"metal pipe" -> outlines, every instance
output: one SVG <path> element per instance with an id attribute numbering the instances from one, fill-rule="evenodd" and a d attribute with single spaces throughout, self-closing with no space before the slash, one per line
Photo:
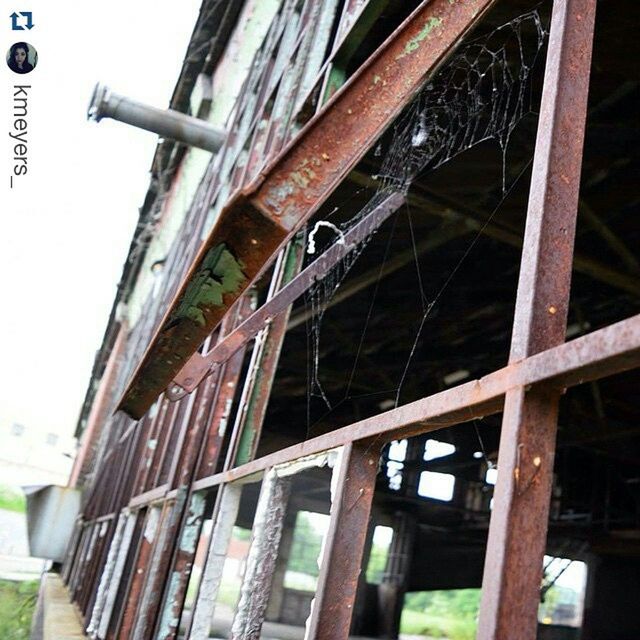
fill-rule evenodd
<path id="1" fill-rule="evenodd" d="M 94 90 L 87 113 L 87 118 L 98 122 L 103 118 L 111 118 L 157 134 L 162 137 L 216 153 L 222 145 L 226 137 L 226 133 L 209 125 L 201 120 L 170 109 L 160 109 L 146 105 L 114 92 L 104 85 L 98 83 Z"/>

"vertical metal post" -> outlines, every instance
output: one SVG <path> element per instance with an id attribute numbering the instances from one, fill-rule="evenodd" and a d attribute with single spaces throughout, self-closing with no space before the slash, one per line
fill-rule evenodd
<path id="1" fill-rule="evenodd" d="M 254 459 L 258 445 L 282 346 L 284 342 L 291 306 L 286 311 L 276 317 L 271 324 L 260 332 L 255 340 L 250 365 L 245 378 L 240 403 L 227 458 L 227 467 L 240 465 Z M 267 299 L 271 299 L 278 291 L 299 273 L 304 256 L 302 239 L 298 238 L 291 241 L 281 254 L 272 277 Z"/>
<path id="2" fill-rule="evenodd" d="M 348 640 L 361 567 L 361 561 L 367 535 L 379 458 L 379 450 L 361 442 L 345 445 L 340 462 L 337 485 L 332 500 L 330 527 L 326 537 L 315 602 L 309 623 L 309 632 L 306 637 L 316 639 Z"/>
<path id="3" fill-rule="evenodd" d="M 252 533 L 252 540 L 241 588 L 239 600 L 233 622 L 230 636 L 231 640 L 259 640 L 269 599 L 287 507 L 291 486 L 291 478 L 279 478 L 276 470 L 272 469 L 266 472 L 263 478 L 260 497 L 256 510 Z"/>
<path id="4" fill-rule="evenodd" d="M 210 628 L 214 613 L 228 547 L 237 517 L 242 491 L 242 484 L 226 484 L 221 487 L 218 494 L 214 511 L 214 522 L 206 560 L 193 611 L 190 628 L 186 637 L 196 640 L 200 638 L 208 638 Z"/>
<path id="5" fill-rule="evenodd" d="M 516 361 L 562 343 L 565 337 L 588 91 L 596 0 L 554 0 L 550 35 L 517 298 L 510 361 Z M 557 391 L 517 387 L 506 394 L 498 462 L 499 474 L 495 492 L 495 504 L 491 520 L 485 565 L 478 633 L 478 639 L 532 639 L 536 637 L 537 614 L 553 467 L 559 395 Z"/>

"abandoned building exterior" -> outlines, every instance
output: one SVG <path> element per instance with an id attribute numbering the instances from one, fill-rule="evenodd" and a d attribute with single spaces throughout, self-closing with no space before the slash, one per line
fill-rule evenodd
<path id="1" fill-rule="evenodd" d="M 411 593 L 481 588 L 478 614 L 471 623 L 480 640 L 551 638 L 635 640 L 640 637 L 640 457 L 637 403 L 640 359 L 640 227 L 638 223 L 638 9 L 634 3 L 587 0 L 204 0 L 168 111 L 154 110 L 99 86 L 90 115 L 120 119 L 160 134 L 150 184 L 78 423 L 79 451 L 69 484 L 82 490 L 82 505 L 60 574 L 92 639 L 397 638 Z M 541 613 L 541 603 L 570 565 L 586 566 L 586 591 Z M 426 626 L 411 637 L 432 637 Z"/>

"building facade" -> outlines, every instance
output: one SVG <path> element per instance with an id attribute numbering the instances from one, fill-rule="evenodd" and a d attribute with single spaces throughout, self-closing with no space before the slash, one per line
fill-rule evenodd
<path id="1" fill-rule="evenodd" d="M 637 409 L 629 400 L 638 381 L 640 341 L 637 190 L 635 186 L 638 84 L 631 63 L 635 30 L 605 3 L 588 0 L 521 1 L 431 0 L 398 3 L 374 0 L 204 0 L 169 108 L 198 119 L 224 134 L 215 152 L 164 137 L 157 146 L 150 185 L 77 427 L 81 447 L 70 481 L 83 489 L 83 506 L 62 572 L 93 638 L 398 638 L 412 594 L 481 588 L 478 613 L 468 620 L 478 638 L 632 638 L 640 629 L 638 613 L 629 603 L 640 595 Z M 574 561 L 588 563 L 588 591 L 561 592 L 561 576 Z"/>

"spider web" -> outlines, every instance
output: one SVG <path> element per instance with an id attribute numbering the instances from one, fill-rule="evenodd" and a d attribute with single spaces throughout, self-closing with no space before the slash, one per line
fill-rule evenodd
<path id="1" fill-rule="evenodd" d="M 319 221 L 311 234 L 312 239 L 319 225 L 331 228 L 335 236 L 334 240 L 340 242 L 344 232 L 363 218 L 393 192 L 407 193 L 413 181 L 419 176 L 435 170 L 465 151 L 486 141 L 494 141 L 502 153 L 502 198 L 490 217 L 495 213 L 523 172 L 507 186 L 507 153 L 512 134 L 523 118 L 532 113 L 531 74 L 548 35 L 538 12 L 534 10 L 523 14 L 487 34 L 464 44 L 432 78 L 392 126 L 392 138 L 385 154 L 380 141 L 373 155 L 383 156 L 379 172 L 371 178 L 377 183 L 376 192 L 365 206 L 346 223 L 340 225 Z M 355 247 L 323 278 L 313 284 L 306 293 L 305 300 L 311 311 L 311 320 L 308 324 L 307 421 L 310 428 L 311 398 L 320 398 L 330 412 L 334 408 L 319 379 L 322 322 L 329 303 L 353 266 L 373 237 L 374 232 Z M 401 379 L 395 389 L 397 406 L 401 388 L 427 317 L 455 273 L 481 234 L 481 229 L 434 299 L 429 303 L 423 299 L 423 315 Z M 361 340 L 346 394 L 340 403 L 347 399 L 362 344 Z M 364 332 L 371 315 L 370 308 Z"/>

